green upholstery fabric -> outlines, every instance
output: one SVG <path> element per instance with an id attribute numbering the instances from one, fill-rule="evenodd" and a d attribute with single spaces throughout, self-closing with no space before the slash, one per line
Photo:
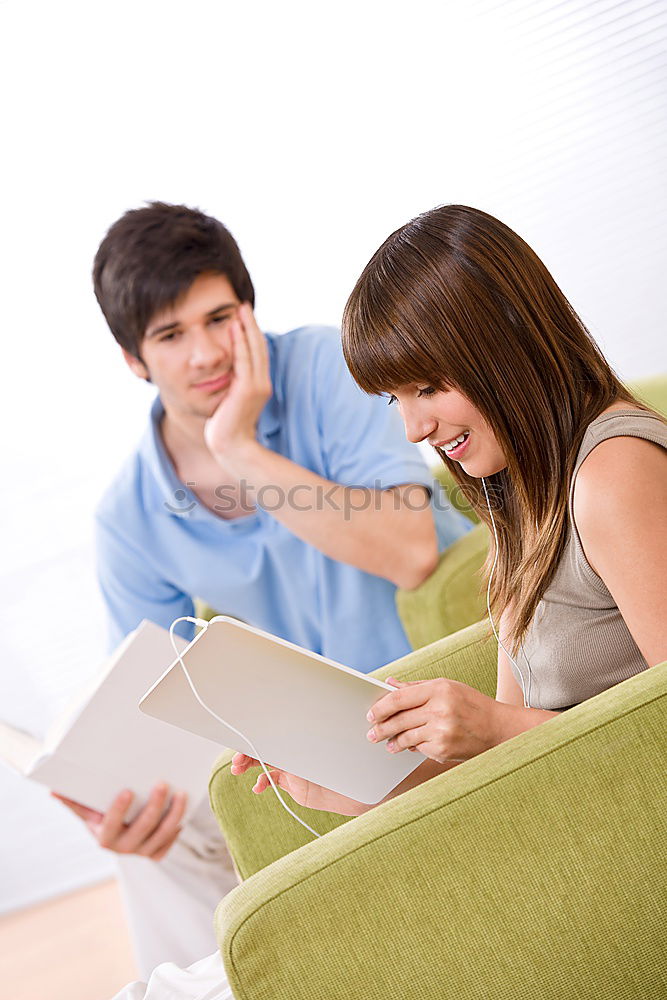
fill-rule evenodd
<path id="1" fill-rule="evenodd" d="M 662 374 L 653 377 L 640 380 L 629 384 L 630 389 L 640 399 L 645 403 L 667 417 L 667 375 Z"/>
<path id="2" fill-rule="evenodd" d="M 457 510 L 464 514 L 474 523 L 479 523 L 479 518 L 462 494 L 459 487 L 448 468 L 441 462 L 430 470 L 443 487 L 450 503 Z"/>
<path id="3" fill-rule="evenodd" d="M 663 908 L 667 883 L 665 814 L 667 750 L 664 727 L 667 687 L 667 663 L 619 685 L 302 847 L 252 876 L 222 901 L 215 916 L 218 939 L 236 1000 L 382 1000 L 393 996 L 426 1000 L 632 1000 L 667 996 L 667 934 Z M 265 819 L 258 823 L 258 798 L 249 793 L 244 803 L 238 796 L 233 829 L 222 823 L 235 857 L 243 853 L 242 840 L 271 838 Z M 490 643 L 483 645 L 479 625 L 446 661 L 447 673 L 476 653 L 482 674 L 490 674 Z M 211 782 L 212 799 L 218 815 L 234 781 L 221 766 Z M 458 636 L 423 652 L 426 660 L 458 645 Z M 327 828 L 323 814 L 310 813 L 315 830 Z M 293 823 L 293 847 L 303 843 L 297 824 Z M 420 661 L 407 657 L 408 672 Z M 464 676 L 476 671 L 466 662 Z"/>
<path id="4" fill-rule="evenodd" d="M 407 636 L 412 648 L 416 649 L 478 621 L 486 615 L 486 589 L 483 583 L 481 572 L 488 551 L 489 537 L 488 528 L 478 523 L 473 530 L 455 542 L 441 554 L 437 568 L 424 583 L 412 590 L 396 590 L 396 605 Z"/>

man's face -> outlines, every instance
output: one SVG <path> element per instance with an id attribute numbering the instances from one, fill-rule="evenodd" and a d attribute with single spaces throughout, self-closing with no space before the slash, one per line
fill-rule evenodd
<path id="1" fill-rule="evenodd" d="M 149 323 L 140 348 L 142 362 L 123 350 L 126 362 L 135 374 L 143 378 L 149 377 L 158 390 L 168 415 L 208 418 L 213 414 L 228 391 L 233 375 L 233 359 L 229 323 L 236 314 L 240 301 L 227 278 L 219 274 L 204 274 L 199 276 L 175 305 L 154 315 Z"/>

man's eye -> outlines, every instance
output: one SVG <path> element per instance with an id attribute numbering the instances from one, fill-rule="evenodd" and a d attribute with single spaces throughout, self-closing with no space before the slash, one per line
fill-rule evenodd
<path id="1" fill-rule="evenodd" d="M 388 405 L 392 405 L 393 403 L 397 402 L 397 398 L 395 395 L 391 394 L 388 397 L 387 403 Z"/>
<path id="2" fill-rule="evenodd" d="M 436 389 L 429 386 L 418 390 L 418 396 L 421 397 L 422 395 L 429 396 L 433 395 L 436 391 Z"/>
<path id="3" fill-rule="evenodd" d="M 168 333 L 164 335 L 159 339 L 161 343 L 173 340 L 177 337 L 179 331 L 174 331 Z"/>
<path id="4" fill-rule="evenodd" d="M 228 315 L 222 315 L 211 317 L 210 322 L 218 325 L 226 322 L 232 317 Z"/>

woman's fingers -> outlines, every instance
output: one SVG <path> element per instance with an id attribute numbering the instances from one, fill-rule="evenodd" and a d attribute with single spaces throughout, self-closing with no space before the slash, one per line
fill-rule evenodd
<path id="1" fill-rule="evenodd" d="M 407 685 L 383 696 L 372 706 L 367 715 L 368 721 L 373 723 L 385 721 L 398 712 L 425 704 L 429 699 L 430 691 L 429 682 L 420 682 Z"/>
<path id="2" fill-rule="evenodd" d="M 428 721 L 427 706 L 422 705 L 412 709 L 398 712 L 384 722 L 376 722 L 368 732 L 367 737 L 370 742 L 380 742 L 396 737 L 405 732 L 425 725 Z"/>
<path id="3" fill-rule="evenodd" d="M 255 758 L 242 753 L 235 753 L 231 762 L 231 773 L 235 775 L 240 775 L 245 773 L 249 768 L 259 766 L 259 761 Z"/>
<path id="4" fill-rule="evenodd" d="M 272 786 L 266 773 L 263 770 L 259 775 L 252 791 L 257 794 L 261 793 Z M 281 776 L 283 772 L 277 769 L 273 769 L 269 772 L 274 783 L 277 787 L 281 787 Z"/>
<path id="5" fill-rule="evenodd" d="M 391 753 L 396 753 L 408 749 L 414 748 L 427 738 L 427 729 L 425 725 L 417 728 L 406 730 L 387 742 L 387 750 Z"/>

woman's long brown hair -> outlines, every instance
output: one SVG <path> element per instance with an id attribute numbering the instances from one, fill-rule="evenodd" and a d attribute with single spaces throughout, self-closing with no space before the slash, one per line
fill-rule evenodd
<path id="1" fill-rule="evenodd" d="M 513 605 L 508 637 L 515 650 L 523 638 L 562 554 L 568 533 L 568 492 L 575 461 L 587 425 L 611 404 L 620 400 L 647 410 L 618 379 L 585 326 L 535 252 L 507 226 L 482 211 L 460 205 L 446 205 L 425 213 L 390 235 L 367 264 L 346 305 L 343 322 L 343 351 L 352 375 L 366 393 L 380 394 L 413 384 L 441 389 L 455 388 L 470 400 L 489 424 L 505 456 L 507 468 L 487 478 L 499 539 L 498 563 L 492 582 L 491 603 L 496 615 Z M 488 526 L 491 520 L 479 482 L 437 449 L 471 506 Z M 494 552 L 490 552 L 485 567 L 487 579 Z"/>

